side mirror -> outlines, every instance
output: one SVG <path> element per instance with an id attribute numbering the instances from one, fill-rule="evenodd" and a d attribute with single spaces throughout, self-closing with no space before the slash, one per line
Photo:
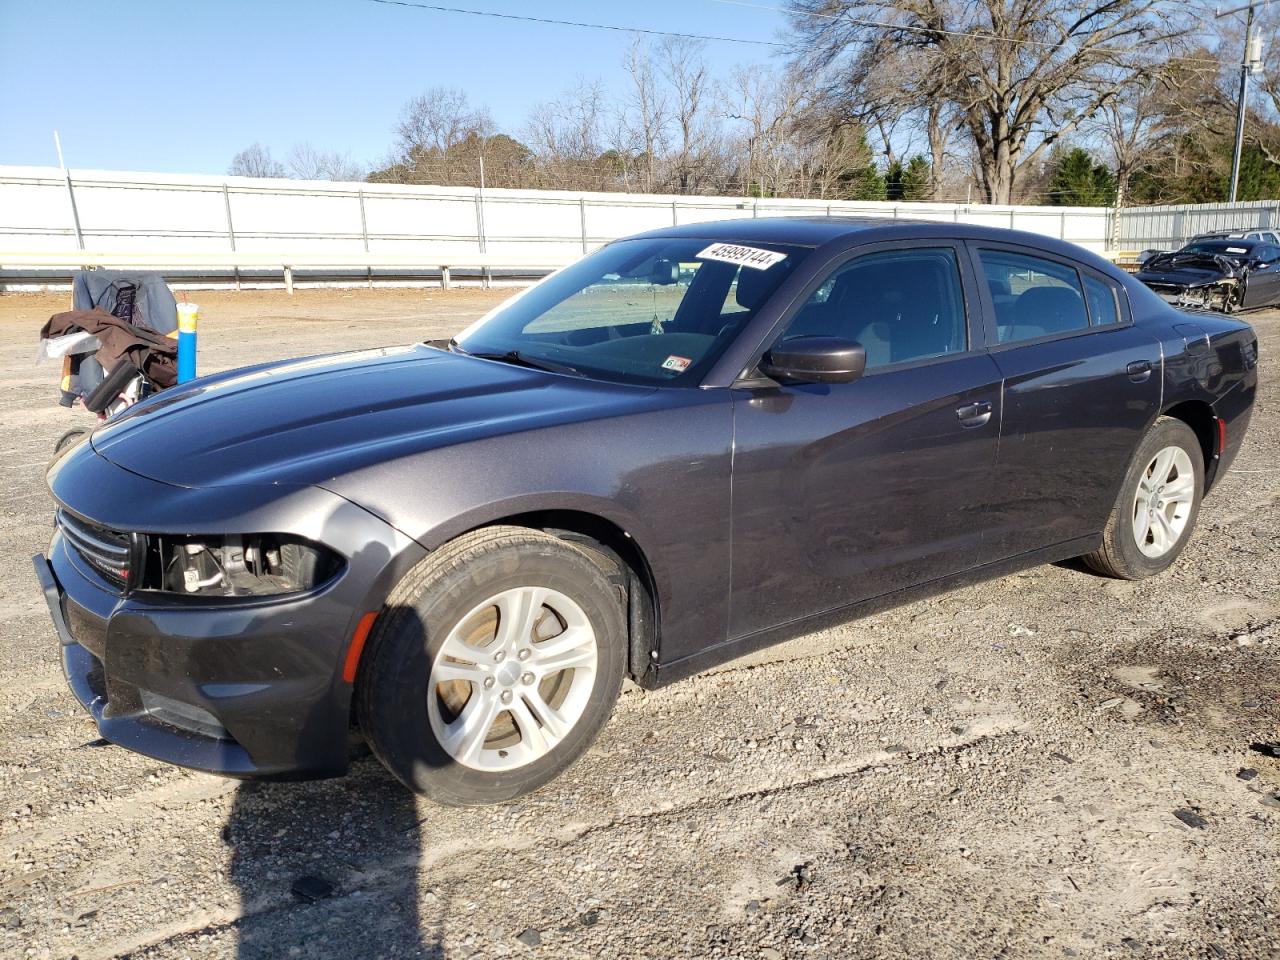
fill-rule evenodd
<path id="1" fill-rule="evenodd" d="M 677 283 L 679 279 L 679 264 L 672 260 L 660 258 L 654 261 L 650 276 L 650 282 L 655 285 L 671 285 Z"/>
<path id="2" fill-rule="evenodd" d="M 761 372 L 773 379 L 787 382 L 810 383 L 845 383 L 858 379 L 865 370 L 866 359 L 864 347 L 857 342 L 835 337 L 808 336 L 789 339 L 781 342 L 765 353 L 760 364 Z"/>

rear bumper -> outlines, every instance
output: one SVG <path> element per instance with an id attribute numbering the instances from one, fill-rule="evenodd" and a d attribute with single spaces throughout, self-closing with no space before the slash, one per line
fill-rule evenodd
<path id="1" fill-rule="evenodd" d="M 1257 377 L 1255 368 L 1245 380 L 1234 387 L 1213 404 L 1214 415 L 1225 424 L 1226 444 L 1218 451 L 1206 481 L 1207 489 L 1215 484 L 1229 469 L 1243 446 L 1252 414 L 1256 397 Z"/>

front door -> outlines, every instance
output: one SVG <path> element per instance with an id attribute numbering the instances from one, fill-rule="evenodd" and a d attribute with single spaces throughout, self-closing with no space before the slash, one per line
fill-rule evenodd
<path id="1" fill-rule="evenodd" d="M 1269 244 L 1260 244 L 1251 251 L 1262 262 L 1249 271 L 1243 305 L 1247 308 L 1267 306 L 1280 302 L 1280 247 Z"/>
<path id="2" fill-rule="evenodd" d="M 735 390 L 730 637 L 737 638 L 888 593 L 976 565 L 994 466 L 1000 418 L 999 371 L 967 321 L 977 315 L 974 276 L 967 272 L 959 247 L 936 241 L 923 245 L 874 250 L 846 261 L 815 286 L 779 339 L 820 334 L 860 341 L 868 355 L 866 374 L 848 384 L 799 384 Z"/>

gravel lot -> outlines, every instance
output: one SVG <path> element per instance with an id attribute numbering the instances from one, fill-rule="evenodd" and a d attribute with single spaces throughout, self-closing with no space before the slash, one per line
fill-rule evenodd
<path id="1" fill-rule="evenodd" d="M 808 637 L 652 694 L 629 688 L 599 742 L 565 778 L 510 806 L 459 812 L 413 799 L 366 757 L 345 780 L 257 786 L 181 771 L 103 744 L 62 683 L 52 628 L 27 558 L 47 544 L 52 519 L 42 474 L 56 436 L 85 418 L 55 405 L 56 367 L 33 365 L 38 326 L 70 296 L 0 295 L 0 615 L 8 626 L 0 682 L 0 955 L 7 957 L 672 957 L 1276 957 L 1280 952 L 1280 760 L 1263 746 L 1280 740 L 1280 366 L 1280 314 L 1252 317 L 1262 339 L 1263 385 L 1246 449 L 1203 510 L 1194 541 L 1171 573 L 1138 585 L 1106 580 L 1069 565 L 1044 567 Z M 202 293 L 202 368 L 451 334 L 502 296 L 499 291 L 351 291 Z"/>

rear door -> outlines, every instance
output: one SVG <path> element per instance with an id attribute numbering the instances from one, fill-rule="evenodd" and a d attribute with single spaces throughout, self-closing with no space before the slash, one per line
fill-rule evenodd
<path id="1" fill-rule="evenodd" d="M 990 354 L 1002 374 L 1003 412 L 990 521 L 982 551 L 990 560 L 1000 559 L 1097 533 L 1102 531 L 1135 446 L 1156 415 L 1161 393 L 1161 353 L 1157 339 L 1132 325 L 1125 291 L 1116 281 L 1073 261 L 1015 245 L 969 243 L 987 308 Z"/>

